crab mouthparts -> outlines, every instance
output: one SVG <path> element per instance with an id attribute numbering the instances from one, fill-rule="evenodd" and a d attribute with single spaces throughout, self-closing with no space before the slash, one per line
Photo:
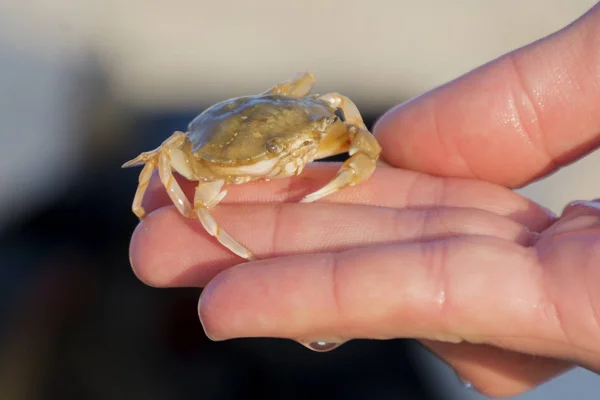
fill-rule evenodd
<path id="1" fill-rule="evenodd" d="M 279 162 L 280 160 L 276 158 L 262 160 L 250 165 L 239 167 L 235 167 L 236 172 L 239 173 L 252 176 L 264 176 L 268 175 Z"/>

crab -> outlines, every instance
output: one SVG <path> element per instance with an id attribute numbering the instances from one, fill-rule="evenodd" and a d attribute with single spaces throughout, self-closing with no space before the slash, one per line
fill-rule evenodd
<path id="1" fill-rule="evenodd" d="M 368 179 L 375 170 L 381 147 L 365 125 L 357 107 L 349 98 L 337 93 L 309 94 L 316 81 L 313 73 L 303 73 L 291 80 L 279 83 L 263 93 L 225 100 L 207 109 L 190 122 L 186 132 L 176 131 L 155 150 L 145 152 L 123 164 L 123 168 L 143 165 L 132 206 L 133 213 L 141 220 L 146 216 L 142 201 L 154 169 L 158 169 L 160 179 L 174 205 L 185 218 L 197 218 L 207 232 L 233 253 L 248 260 L 257 259 L 252 253 L 221 228 L 209 212 L 226 196 L 226 185 L 288 177 L 299 175 L 307 164 L 315 160 L 343 153 L 350 154 L 333 179 L 320 189 L 305 196 L 300 202 L 307 203 L 315 201 L 347 187 L 356 185 Z M 192 205 L 174 177 L 173 170 L 188 180 L 198 182 Z"/>

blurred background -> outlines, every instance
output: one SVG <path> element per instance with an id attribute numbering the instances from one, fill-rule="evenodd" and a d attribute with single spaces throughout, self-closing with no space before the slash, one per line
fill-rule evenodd
<path id="1" fill-rule="evenodd" d="M 129 212 L 139 170 L 120 170 L 120 165 L 138 152 L 152 148 L 212 103 L 230 97 L 258 92 L 303 70 L 316 72 L 319 93 L 336 90 L 354 99 L 370 125 L 388 108 L 454 78 L 483 63 L 563 27 L 594 5 L 594 0 L 413 1 L 403 0 L 202 1 L 110 0 L 4 0 L 0 2 L 0 188 L 0 399 L 238 399 L 258 397 L 269 399 L 341 398 L 353 399 L 485 399 L 462 385 L 447 367 L 412 341 L 354 341 L 331 353 L 317 354 L 289 341 L 260 339 L 213 343 L 205 338 L 195 312 L 200 290 L 164 290 L 148 288 L 134 278 L 128 260 L 129 237 L 138 220 Z M 600 167 L 600 151 L 521 192 L 557 212 L 571 199 L 599 197 L 597 178 L 588 172 Z M 600 388 L 600 377 L 579 368 L 518 399 L 596 399 Z"/>

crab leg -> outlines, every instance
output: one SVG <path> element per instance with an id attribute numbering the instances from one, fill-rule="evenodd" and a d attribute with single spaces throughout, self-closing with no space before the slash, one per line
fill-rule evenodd
<path id="1" fill-rule="evenodd" d="M 143 197 L 146 191 L 154 169 L 158 167 L 161 181 L 165 187 L 170 198 L 178 209 L 184 216 L 191 217 L 191 206 L 187 198 L 175 179 L 171 171 L 171 151 L 178 149 L 185 139 L 185 135 L 181 132 L 176 132 L 164 142 L 160 147 L 152 151 L 142 153 L 137 157 L 123 164 L 122 168 L 126 168 L 145 164 L 139 176 L 139 182 L 133 202 L 132 206 L 132 210 L 137 217 L 142 219 L 147 215 L 142 205 Z"/>
<path id="2" fill-rule="evenodd" d="M 132 206 L 132 211 L 140 220 L 145 218 L 146 213 L 142 205 L 143 197 L 146 191 L 154 169 L 155 165 L 153 161 L 150 161 L 145 164 L 139 176 L 139 181 L 137 189 L 134 198 Z"/>
<path id="3" fill-rule="evenodd" d="M 331 106 L 342 109 L 345 116 L 347 127 L 347 135 L 350 142 L 349 151 L 350 158 L 344 163 L 333 180 L 320 189 L 304 197 L 301 201 L 303 203 L 312 202 L 336 192 L 346 187 L 358 184 L 368 179 L 372 174 L 375 169 L 377 160 L 381 151 L 381 147 L 372 134 L 368 131 L 356 106 L 351 100 L 344 96 L 335 93 L 331 93 L 318 98 L 328 102 Z"/>
<path id="4" fill-rule="evenodd" d="M 170 158 L 167 152 L 161 151 L 159 157 L 158 166 L 159 176 L 171 200 L 180 213 L 187 218 L 192 218 L 193 214 L 191 204 L 173 175 L 172 171 Z"/>
<path id="5" fill-rule="evenodd" d="M 213 207 L 221 201 L 226 194 L 226 190 L 222 190 L 224 183 L 223 179 L 216 181 L 200 182 L 196 189 L 194 199 L 194 206 L 197 216 L 204 228 L 209 234 L 217 239 L 221 244 L 240 257 L 250 260 L 256 259 L 249 250 L 234 239 L 218 225 L 216 221 L 208 210 Z"/>
<path id="6" fill-rule="evenodd" d="M 132 211 L 140 220 L 145 218 L 146 213 L 142 205 L 142 201 L 150 181 L 153 171 L 156 167 L 156 154 L 157 150 L 141 153 L 139 156 L 123 164 L 121 168 L 127 168 L 142 165 L 144 165 L 138 179 L 138 184 L 132 205 Z"/>
<path id="7" fill-rule="evenodd" d="M 173 175 L 173 168 L 187 178 L 193 177 L 193 172 L 183 157 L 180 147 L 187 138 L 183 132 L 176 132 L 159 147 L 152 151 L 143 153 L 123 165 L 124 168 L 145 164 L 140 174 L 138 187 L 133 201 L 132 210 L 142 220 L 146 214 L 142 206 L 142 201 L 150 180 L 154 168 L 158 168 L 159 176 L 171 200 L 181 214 L 189 219 L 196 215 L 206 231 L 223 245 L 239 256 L 250 260 L 254 259 L 253 254 L 218 226 L 214 218 L 210 215 L 209 210 L 221 201 L 226 194 L 222 188 L 224 184 L 224 180 L 200 182 L 196 188 L 193 208 L 185 194 Z"/>
<path id="8" fill-rule="evenodd" d="M 315 81 L 315 76 L 311 73 L 306 73 L 300 74 L 293 79 L 292 80 L 283 82 L 276 85 L 272 88 L 262 93 L 263 94 L 277 94 L 284 95 L 292 97 L 302 97 L 308 95 L 314 85 Z"/>

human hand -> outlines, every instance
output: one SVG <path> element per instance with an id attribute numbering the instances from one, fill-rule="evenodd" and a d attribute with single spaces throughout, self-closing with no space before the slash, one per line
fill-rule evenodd
<path id="1" fill-rule="evenodd" d="M 139 278 L 152 286 L 206 286 L 199 310 L 207 334 L 216 339 L 253 336 L 284 337 L 302 341 L 407 337 L 420 338 L 478 389 L 492 395 L 516 394 L 566 369 L 571 361 L 600 370 L 600 341 L 593 306 L 600 307 L 600 299 L 589 286 L 600 273 L 594 269 L 593 241 L 599 237 L 597 208 L 584 205 L 569 208 L 558 223 L 543 209 L 508 189 L 523 185 L 580 156 L 597 145 L 600 116 L 593 108 L 600 103 L 600 12 L 598 7 L 583 19 L 557 35 L 501 59 L 387 114 L 374 130 L 384 149 L 383 157 L 391 166 L 381 166 L 368 182 L 333 195 L 318 204 L 289 204 L 327 181 L 337 167 L 319 164 L 308 168 L 300 178 L 234 186 L 214 214 L 224 228 L 264 260 L 243 264 L 205 234 L 196 222 L 182 219 L 154 179 L 144 208 L 153 213 L 136 229 L 131 248 L 132 263 Z M 397 169 L 404 166 L 419 172 Z M 192 186 L 183 184 L 189 194 Z"/>

